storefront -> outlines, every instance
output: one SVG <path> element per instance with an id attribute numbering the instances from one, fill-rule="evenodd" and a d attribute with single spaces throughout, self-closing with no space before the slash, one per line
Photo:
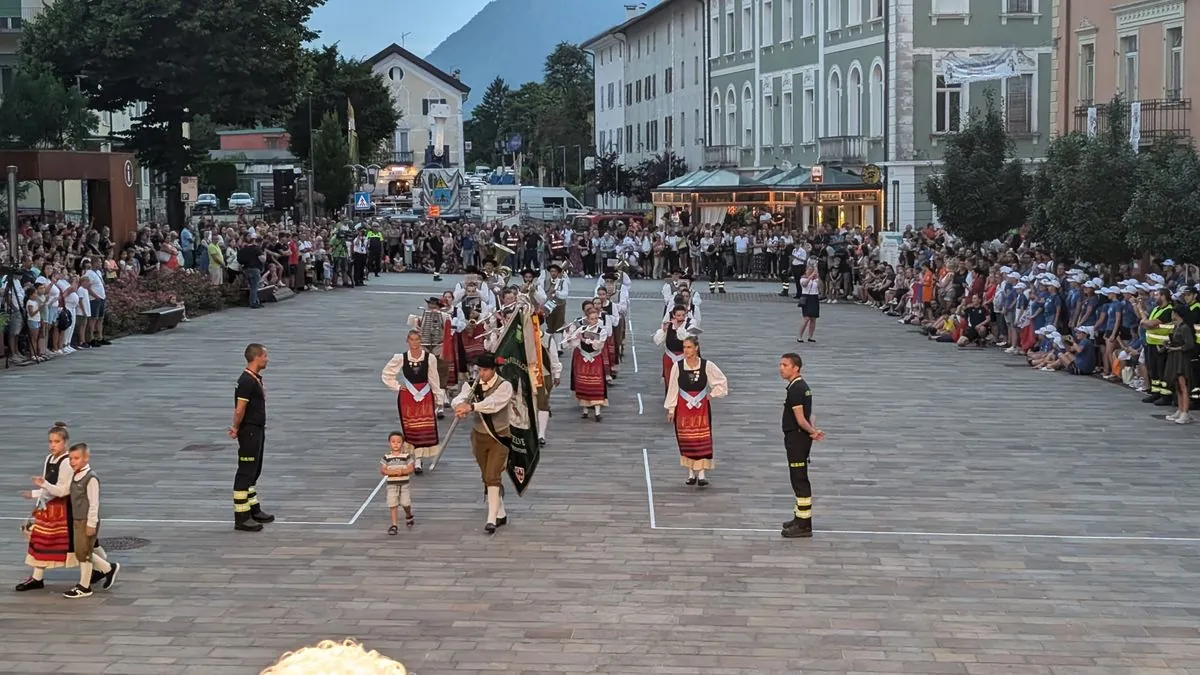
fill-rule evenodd
<path id="1" fill-rule="evenodd" d="M 723 222 L 726 215 L 744 210 L 756 213 L 764 210 L 783 216 L 785 221 L 803 229 L 808 229 L 818 225 L 848 226 L 856 228 L 874 227 L 878 230 L 884 222 L 884 197 L 878 169 L 869 165 L 862 176 L 826 167 L 819 183 L 814 183 L 811 168 L 798 166 L 790 170 L 770 169 L 752 179 L 726 170 L 696 171 L 661 185 L 651 193 L 657 219 L 672 208 L 690 211 L 694 222 L 713 224 Z"/>

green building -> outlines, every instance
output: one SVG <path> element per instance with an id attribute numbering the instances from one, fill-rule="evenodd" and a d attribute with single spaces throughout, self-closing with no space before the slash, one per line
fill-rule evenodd
<path id="1" fill-rule="evenodd" d="M 939 170 L 942 138 L 964 126 L 971 108 L 983 105 L 987 91 L 993 92 L 1016 144 L 1017 155 L 1036 161 L 1048 145 L 1050 124 L 1051 21 L 1049 1 L 1039 0 L 708 0 L 709 83 L 705 167 L 730 169 L 755 177 L 775 168 L 790 171 L 815 164 L 878 180 L 882 204 L 838 204 L 831 194 L 821 197 L 822 208 L 800 209 L 796 221 L 805 226 L 833 221 L 856 226 L 921 225 L 937 218 L 922 189 L 925 179 Z"/>

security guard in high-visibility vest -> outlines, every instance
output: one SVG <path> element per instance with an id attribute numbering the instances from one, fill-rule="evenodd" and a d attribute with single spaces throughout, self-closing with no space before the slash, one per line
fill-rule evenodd
<path id="1" fill-rule="evenodd" d="M 1186 319 L 1192 323 L 1197 347 L 1192 359 L 1192 383 L 1190 394 L 1191 401 L 1200 401 L 1200 301 L 1196 287 L 1184 286 L 1181 289 L 1183 300 L 1187 305 L 1189 315 Z"/>
<path id="2" fill-rule="evenodd" d="M 1146 333 L 1145 348 L 1145 360 L 1149 384 L 1149 394 L 1142 401 L 1160 406 L 1174 406 L 1174 388 L 1164 380 L 1164 376 L 1167 354 L 1166 350 L 1170 335 L 1174 327 L 1174 316 L 1169 289 L 1160 286 L 1155 289 L 1156 305 L 1141 323 Z"/>
<path id="3" fill-rule="evenodd" d="M 368 273 L 372 273 L 378 278 L 382 269 L 382 256 L 384 240 L 379 228 L 378 224 L 372 223 L 369 227 L 367 235 L 368 253 L 367 265 L 368 269 Z"/>

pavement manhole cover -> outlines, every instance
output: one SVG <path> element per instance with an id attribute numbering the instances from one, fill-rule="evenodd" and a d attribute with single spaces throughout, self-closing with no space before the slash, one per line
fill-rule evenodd
<path id="1" fill-rule="evenodd" d="M 215 452 L 223 450 L 221 446 L 209 444 L 190 444 L 181 448 L 181 452 Z"/>
<path id="2" fill-rule="evenodd" d="M 169 364 L 163 363 L 159 363 L 147 362 L 139 364 L 138 363 L 139 367 L 154 368 L 162 368 L 167 366 Z"/>
<path id="3" fill-rule="evenodd" d="M 113 538 L 100 539 L 99 544 L 107 551 L 127 551 L 141 548 L 149 544 L 150 540 L 134 537 L 115 537 Z"/>

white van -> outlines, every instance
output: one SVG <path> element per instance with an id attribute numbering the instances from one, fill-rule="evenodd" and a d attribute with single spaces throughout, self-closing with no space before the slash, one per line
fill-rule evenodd
<path id="1" fill-rule="evenodd" d="M 576 197 L 563 187 L 544 187 L 520 186 L 520 201 L 521 211 L 533 219 L 562 221 L 569 220 L 578 215 L 583 215 L 589 213 L 588 209 L 580 203 Z"/>

